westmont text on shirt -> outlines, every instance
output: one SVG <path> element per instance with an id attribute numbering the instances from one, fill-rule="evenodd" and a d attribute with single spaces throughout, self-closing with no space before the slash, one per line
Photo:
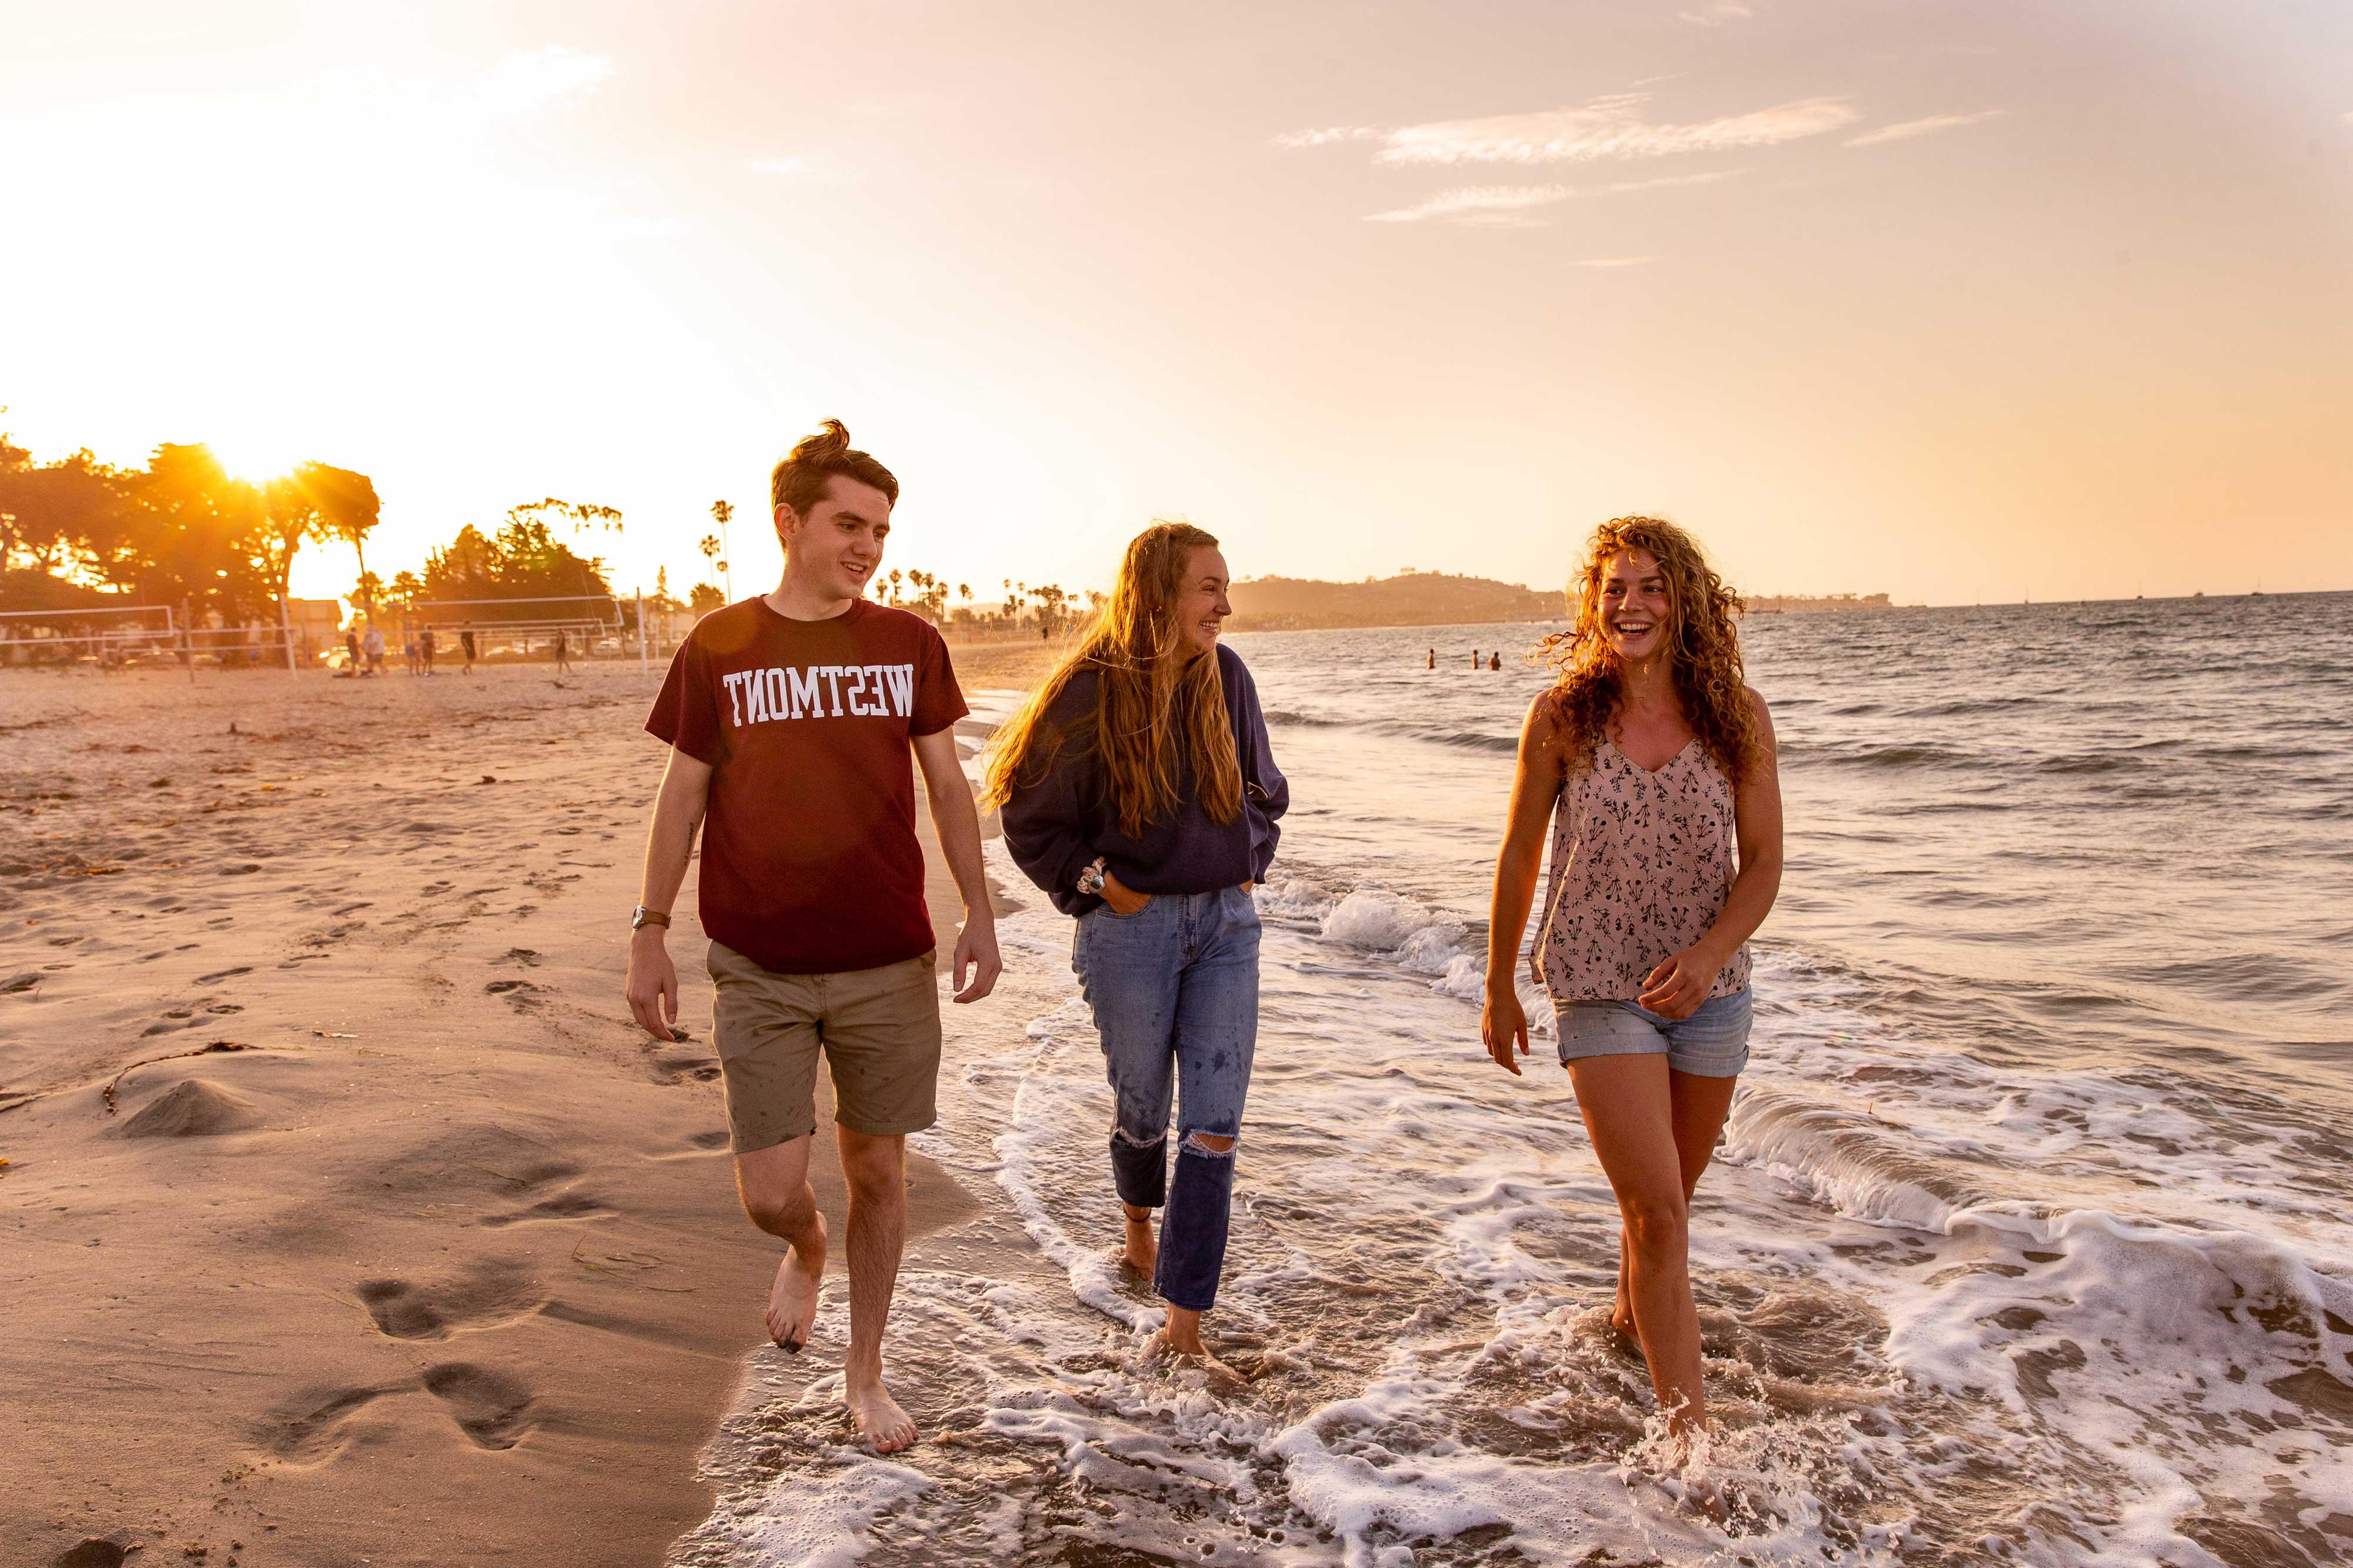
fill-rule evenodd
<path id="1" fill-rule="evenodd" d="M 916 835 L 912 741 L 944 731 L 966 713 L 940 632 L 919 616 L 860 599 L 838 616 L 810 621 L 789 619 L 757 597 L 709 613 L 680 647 L 646 728 L 711 770 L 695 895 L 704 933 L 769 971 L 792 973 L 849 973 L 902 962 L 931 950 L 935 941 L 925 900 L 923 854 Z"/>
<path id="2" fill-rule="evenodd" d="M 908 718 L 913 714 L 915 666 L 907 664 L 776 666 L 725 674 L 720 677 L 730 700 L 731 722 L 736 727 L 779 721 L 842 716 Z"/>

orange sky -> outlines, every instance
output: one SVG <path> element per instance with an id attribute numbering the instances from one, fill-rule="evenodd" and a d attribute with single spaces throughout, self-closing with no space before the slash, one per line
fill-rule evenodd
<path id="1" fill-rule="evenodd" d="M 1155 515 L 1183 515 L 1223 535 L 1236 573 L 1360 577 L 1411 565 L 1556 584 L 1585 527 L 1616 511 L 1661 510 L 1694 528 L 1753 592 L 1881 591 L 1935 603 L 2353 585 L 2353 6 L 2163 0 L 2013 6 L 1687 0 L 1636 5 L 39 5 L 0 4 L 0 144 L 11 153 L 0 248 L 0 424 L 47 458 L 79 444 L 131 464 L 159 440 L 205 440 L 255 476 L 311 457 L 373 474 L 387 505 L 369 562 L 389 574 L 464 524 L 549 494 L 622 508 L 626 538 L 596 541 L 621 587 L 693 579 L 711 500 L 733 500 L 737 592 L 774 578 L 778 553 L 763 527 L 767 465 L 818 418 L 837 414 L 905 483 L 891 561 L 985 588 L 1007 577 L 1103 586 L 1124 539 Z M 350 552 L 317 547 L 297 567 L 298 593 L 348 589 Z"/>

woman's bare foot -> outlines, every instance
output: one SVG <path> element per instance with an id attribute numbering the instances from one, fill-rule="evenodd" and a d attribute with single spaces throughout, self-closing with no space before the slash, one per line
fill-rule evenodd
<path id="1" fill-rule="evenodd" d="M 765 1315 L 765 1325 L 774 1343 L 788 1353 L 797 1354 L 805 1346 L 816 1321 L 824 1258 L 824 1229 L 821 1215 L 817 1221 L 816 1258 L 805 1268 L 799 1247 L 790 1247 L 776 1275 Z"/>
<path id="2" fill-rule="evenodd" d="M 1197 1335 L 1192 1341 L 1194 1348 L 1187 1350 L 1174 1342 L 1166 1328 L 1154 1331 L 1144 1347 L 1144 1357 L 1147 1362 L 1166 1363 L 1177 1371 L 1198 1371 L 1206 1374 L 1211 1387 L 1219 1393 L 1232 1393 L 1247 1386 L 1250 1379 L 1202 1346 Z"/>
<path id="3" fill-rule="evenodd" d="M 845 1388 L 845 1405 L 860 1441 L 877 1455 L 904 1451 L 919 1439 L 914 1425 L 879 1381 L 871 1384 Z"/>
<path id="4" fill-rule="evenodd" d="M 1153 1279 L 1156 1266 L 1156 1237 L 1153 1223 L 1153 1210 L 1140 1209 L 1122 1204 L 1124 1231 L 1123 1265 L 1147 1280 Z"/>

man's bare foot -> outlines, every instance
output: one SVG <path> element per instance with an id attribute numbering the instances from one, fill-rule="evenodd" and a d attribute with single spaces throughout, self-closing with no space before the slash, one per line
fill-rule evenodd
<path id="1" fill-rule="evenodd" d="M 913 1446 L 918 1439 L 917 1428 L 880 1382 L 845 1389 L 845 1405 L 860 1441 L 877 1455 L 900 1452 Z"/>
<path id="2" fill-rule="evenodd" d="M 1124 1242 L 1122 1259 L 1124 1266 L 1148 1280 L 1154 1278 L 1156 1266 L 1156 1237 L 1153 1223 L 1153 1212 L 1148 1209 L 1136 1209 L 1123 1204 Z"/>
<path id="3" fill-rule="evenodd" d="M 789 1247 L 776 1274 L 765 1314 L 765 1325 L 773 1342 L 787 1353 L 797 1354 L 805 1346 L 816 1322 L 823 1265 L 824 1223 L 819 1216 L 815 1268 L 804 1268 L 798 1246 Z"/>

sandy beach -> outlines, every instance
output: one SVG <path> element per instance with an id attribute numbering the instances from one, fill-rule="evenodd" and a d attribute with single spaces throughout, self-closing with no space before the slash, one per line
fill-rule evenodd
<path id="1" fill-rule="evenodd" d="M 712 1504 L 694 1461 L 738 1390 L 777 1252 L 735 1206 L 691 897 L 670 945 L 682 976 L 684 1042 L 651 1043 L 630 1025 L 619 993 L 646 816 L 664 752 L 638 726 L 659 674 L 603 664 L 558 678 L 549 666 L 347 681 L 310 674 L 0 675 L 0 1310 L 10 1329 L 0 1347 L 0 1558 L 20 1563 L 653 1563 Z M 910 1263 L 1027 1246 L 1019 1230 L 930 1162 L 913 1156 Z M 1032 679 L 1039 648 L 959 651 L 968 689 Z M 806 1363 L 765 1365 L 771 1376 L 818 1376 L 838 1368 L 837 1333 L 821 1332 Z M 932 846 L 934 917 L 944 959 L 959 909 Z M 840 1226 L 842 1193 L 829 1144 L 815 1161 L 819 1198 Z M 960 1032 L 1011 1026 L 985 1009 L 948 1008 L 950 1058 Z"/>

